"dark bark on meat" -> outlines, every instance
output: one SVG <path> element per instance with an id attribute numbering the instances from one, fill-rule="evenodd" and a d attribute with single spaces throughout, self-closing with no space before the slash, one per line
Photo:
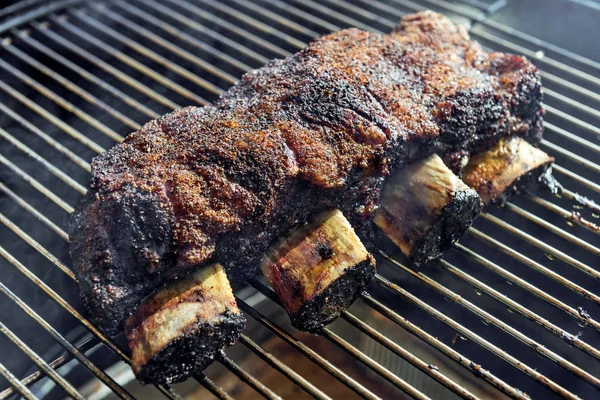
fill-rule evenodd
<path id="1" fill-rule="evenodd" d="M 159 286 L 209 262 L 222 262 L 232 280 L 245 279 L 257 273 L 258 261 L 275 239 L 316 212 L 333 208 L 341 209 L 361 236 L 368 238 L 383 181 L 395 170 L 434 153 L 443 155 L 460 150 L 471 152 L 488 149 L 501 138 L 515 134 L 536 142 L 542 135 L 541 83 L 535 67 L 521 56 L 484 52 L 465 32 L 437 13 L 426 12 L 406 17 L 391 35 L 380 35 L 351 28 L 314 40 L 304 51 L 247 74 L 212 106 L 179 110 L 151 122 L 112 149 L 94 159 L 90 192 L 75 215 L 71 238 L 74 269 L 80 283 L 82 298 L 94 321 L 109 333 L 116 333 L 141 299 Z"/>

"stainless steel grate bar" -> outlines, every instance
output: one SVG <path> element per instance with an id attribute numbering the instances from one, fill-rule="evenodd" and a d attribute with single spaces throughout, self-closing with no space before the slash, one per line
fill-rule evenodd
<path id="1" fill-rule="evenodd" d="M 100 79 L 45 45 L 29 36 L 26 32 L 14 30 L 10 32 L 16 37 L 42 53 L 48 56 L 57 62 L 73 71 L 88 81 L 93 83 L 126 104 L 143 113 L 150 118 L 156 118 L 160 115 L 115 87 Z M 52 71 L 53 76 L 61 77 L 60 75 Z"/>
<path id="2" fill-rule="evenodd" d="M 285 342 L 316 364 L 333 377 L 362 397 L 370 399 L 378 399 L 378 397 L 359 383 L 357 382 L 316 352 L 309 347 L 286 332 L 258 311 L 250 306 L 241 299 L 237 298 L 238 306 L 247 314 Z"/>
<path id="3" fill-rule="evenodd" d="M 0 127 L 0 136 L 24 153 L 41 164 L 53 174 L 72 188 L 81 194 L 84 195 L 87 190 L 73 179 L 37 153 L 3 129 Z"/>
<path id="4" fill-rule="evenodd" d="M 0 374 L 7 379 L 7 380 L 19 393 L 24 398 L 28 400 L 34 400 L 38 398 L 29 390 L 25 384 L 24 384 L 15 376 L 0 362 Z"/>
<path id="5" fill-rule="evenodd" d="M 102 146 L 84 136 L 75 130 L 70 126 L 47 111 L 43 108 L 36 104 L 9 85 L 2 80 L 0 80 L 0 87 L 12 97 L 24 104 L 30 109 L 38 114 L 77 140 L 97 153 L 101 153 L 105 150 Z"/>
<path id="6" fill-rule="evenodd" d="M 600 351 L 582 340 L 578 336 L 570 334 L 554 324 L 501 293 L 489 286 L 469 275 L 445 260 L 440 260 L 437 264 L 451 273 L 469 283 L 478 289 L 504 304 L 528 319 L 537 323 L 557 336 L 598 359 L 600 359 Z"/>
<path id="7" fill-rule="evenodd" d="M 251 69 L 250 66 L 205 43 L 198 40 L 186 33 L 168 24 L 138 8 L 125 3 L 114 3 L 118 8 L 126 11 L 134 16 L 142 19 L 146 22 L 158 27 L 167 32 L 178 39 L 185 41 L 185 42 L 214 56 L 220 60 L 229 64 L 236 68 L 240 71 L 245 72 Z M 172 42 L 167 41 L 155 34 L 144 28 L 143 30 L 144 35 L 167 49 L 171 48 Z M 214 69 L 217 76 L 222 72 L 212 64 L 206 63 L 209 71 Z M 120 21 L 125 21 L 129 24 L 132 23 L 131 19 L 123 17 L 111 12 L 112 15 L 118 16 Z M 233 83 L 238 80 L 229 74 L 224 75 Z M 205 62 L 197 57 L 193 56 L 194 62 Z M 190 52 L 184 51 L 185 57 L 189 57 Z M 260 56 L 259 60 L 269 61 Z M 102 7 L 105 12 L 108 12 L 108 8 Z"/>
<path id="8" fill-rule="evenodd" d="M 86 122 L 115 141 L 122 142 L 123 137 L 73 104 L 67 101 L 63 98 L 20 71 L 11 65 L 0 59 L 0 66 L 7 71 L 21 80 L 34 89 L 66 110 L 72 113 L 82 120 Z"/>
<path id="9" fill-rule="evenodd" d="M 483 338 L 442 313 L 399 286 L 378 275 L 375 278 L 378 284 L 410 302 L 417 305 L 434 317 L 444 323 L 490 352 L 524 373 L 556 393 L 565 398 L 574 399 L 579 399 L 576 395 L 570 392 L 527 365 L 523 363 L 503 350 Z"/>
<path id="10" fill-rule="evenodd" d="M 16 380 L 22 385 L 26 387 L 30 386 L 44 378 L 42 370 L 38 369 L 21 380 Z M 69 353 L 65 351 L 65 352 L 52 361 L 48 363 L 49 367 L 56 370 L 70 361 L 73 360 L 73 356 Z M 81 343 L 76 345 L 79 350 L 84 353 L 97 345 L 98 341 L 91 335 Z M 15 389 L 14 385 L 0 392 L 0 399 L 7 399 L 14 394 L 16 389 Z"/>
<path id="11" fill-rule="evenodd" d="M 246 335 L 242 334 L 239 341 L 263 360 L 281 373 L 316 399 L 332 399 L 313 385 L 287 365 L 261 347 Z"/>
<path id="12" fill-rule="evenodd" d="M 328 328 L 322 328 L 321 335 L 351 355 L 366 366 L 412 397 L 423 400 L 430 399 L 419 391 L 372 359 L 352 345 Z M 280 301 L 272 290 L 257 280 L 253 280 L 250 284 L 265 296 L 275 303 L 284 310 Z"/>
<path id="13" fill-rule="evenodd" d="M 543 346 L 491 314 L 485 311 L 456 293 L 448 289 L 433 279 L 429 277 L 423 272 L 416 272 L 384 253 L 381 253 L 386 259 L 401 269 L 452 301 L 460 305 L 465 309 L 483 319 L 486 323 L 494 325 L 501 330 L 523 342 L 537 352 L 553 361 L 578 377 L 599 388 L 600 388 L 600 380 L 581 368 L 568 361 L 562 357 Z"/>
<path id="14" fill-rule="evenodd" d="M 153 70 L 129 56 L 123 52 L 77 27 L 63 17 L 52 16 L 51 20 L 67 30 L 71 33 L 91 43 L 130 67 L 145 75 L 150 77 L 157 82 L 179 94 L 189 100 L 201 105 L 205 105 L 209 103 L 207 100 L 195 94 L 189 90 Z M 166 60 L 162 58 L 162 64 L 170 64 L 174 70 L 181 71 Z M 85 20 L 79 13 L 72 11 L 69 14 Z M 97 24 L 94 28 L 98 28 L 102 24 Z"/>
<path id="15" fill-rule="evenodd" d="M 75 93 L 90 103 L 95 105 L 124 124 L 133 129 L 139 129 L 139 124 L 110 106 L 79 86 L 74 84 L 70 81 L 62 76 L 56 73 L 20 50 L 12 46 L 5 46 L 5 49 L 17 57 L 47 76 L 59 82 L 62 86 Z M 109 136 L 117 141 L 121 141 L 122 137 L 114 133 L 110 134 L 115 136 Z"/>
<path id="16" fill-rule="evenodd" d="M 85 400 L 83 396 L 68 382 L 60 375 L 46 364 L 47 363 L 30 348 L 14 333 L 0 321 L 0 331 L 27 355 L 44 373 L 66 392 L 72 398 L 81 400 Z M 0 291 L 4 292 L 4 286 L 0 281 Z"/>
<path id="17" fill-rule="evenodd" d="M 386 306 L 382 303 L 375 299 L 367 293 L 362 293 L 361 300 L 385 316 L 394 323 L 448 356 L 466 369 L 475 373 L 480 377 L 512 398 L 521 399 L 529 399 L 529 397 L 519 390 L 508 384 L 468 358 L 459 353 L 441 341 L 436 337 L 423 330 Z"/>
<path id="18" fill-rule="evenodd" d="M 180 108 L 182 107 L 174 102 L 133 78 L 127 75 L 110 65 L 91 53 L 60 35 L 50 30 L 47 26 L 45 27 L 37 23 L 33 23 L 32 26 L 39 32 L 47 36 L 68 49 L 75 51 L 77 55 L 83 58 L 107 72 L 128 85 L 143 93 L 147 96 L 168 108 L 170 110 Z"/>
<path id="19" fill-rule="evenodd" d="M 0 282 L 0 291 L 9 298 L 31 317 L 49 333 L 56 341 L 76 358 L 78 362 L 84 366 L 97 377 L 119 397 L 123 399 L 134 399 L 128 392 L 94 364 L 74 346 L 24 302 L 7 288 L 4 284 Z"/>
<path id="20" fill-rule="evenodd" d="M 84 169 L 88 172 L 90 172 L 90 164 L 83 160 L 83 159 L 48 135 L 32 124 L 20 115 L 4 105 L 3 103 L 0 103 L 0 111 L 18 122 L 39 137 L 57 151 L 66 156 L 70 160 Z"/>

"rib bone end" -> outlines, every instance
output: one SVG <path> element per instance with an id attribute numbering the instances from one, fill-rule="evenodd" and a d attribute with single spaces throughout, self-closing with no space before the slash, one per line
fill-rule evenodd
<path id="1" fill-rule="evenodd" d="M 332 210 L 320 214 L 310 223 L 298 229 L 275 245 L 263 259 L 261 265 L 263 272 L 289 314 L 293 326 L 300 330 L 317 333 L 325 326 L 337 318 L 367 287 L 375 274 L 375 261 L 365 248 L 349 223 L 339 210 Z"/>
<path id="2" fill-rule="evenodd" d="M 126 333 L 132 355 L 132 367 L 140 382 L 167 383 L 183 381 L 189 376 L 200 371 L 212 362 L 217 353 L 224 347 L 231 345 L 238 339 L 245 325 L 245 319 L 238 309 L 230 284 L 221 265 L 215 264 L 203 268 L 161 289 L 145 300 L 136 313 L 126 321 Z"/>
<path id="3" fill-rule="evenodd" d="M 384 188 L 380 207 L 375 214 L 374 222 L 417 266 L 438 257 L 467 230 L 482 208 L 481 200 L 478 194 L 466 185 L 445 165 L 440 157 L 435 154 L 420 162 L 411 165 L 394 174 Z"/>
<path id="4" fill-rule="evenodd" d="M 528 189 L 535 189 L 539 187 L 545 187 L 556 194 L 560 186 L 554 179 L 551 172 L 551 165 L 554 159 L 544 152 L 536 148 L 520 137 L 511 137 L 500 141 L 491 149 L 473 156 L 463 171 L 463 179 L 465 183 L 477 191 L 485 203 L 504 203 L 513 195 Z"/>

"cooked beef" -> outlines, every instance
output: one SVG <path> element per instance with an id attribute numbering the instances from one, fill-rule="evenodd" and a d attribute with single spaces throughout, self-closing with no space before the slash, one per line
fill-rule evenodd
<path id="1" fill-rule="evenodd" d="M 538 188 L 544 188 L 553 193 L 557 193 L 561 186 L 552 176 L 552 164 L 554 159 L 541 150 L 532 146 L 520 137 L 511 137 L 500 141 L 488 150 L 475 154 L 462 171 L 462 176 L 465 183 L 478 192 L 484 203 L 497 203 L 502 204 L 514 195 L 522 192 L 527 189 L 534 190 Z"/>
<path id="2" fill-rule="evenodd" d="M 420 265 L 430 260 L 437 258 L 465 233 L 479 213 L 483 205 L 479 194 L 463 182 L 447 167 L 439 156 L 434 154 L 397 172 L 386 182 L 381 195 L 381 206 L 375 213 L 374 222 L 401 250 L 415 265 Z"/>
<path id="3" fill-rule="evenodd" d="M 116 333 L 144 296 L 167 282 L 209 262 L 221 262 L 232 280 L 245 279 L 257 273 L 258 261 L 278 235 L 307 219 L 312 213 L 331 208 L 341 209 L 362 238 L 368 238 L 383 182 L 395 170 L 434 153 L 443 155 L 461 150 L 469 153 L 485 150 L 504 137 L 517 134 L 535 142 L 542 134 L 541 82 L 534 66 L 522 56 L 484 52 L 464 31 L 439 14 L 427 12 L 407 16 L 391 34 L 383 35 L 350 29 L 327 35 L 310 43 L 306 49 L 286 59 L 273 61 L 259 70 L 249 72 L 211 107 L 180 109 L 151 122 L 108 151 L 93 160 L 90 190 L 74 216 L 71 252 L 84 303 L 96 323 L 109 333 Z"/>
<path id="4" fill-rule="evenodd" d="M 368 252 L 343 214 L 338 210 L 329 210 L 315 216 L 305 225 L 279 239 L 269 250 L 261 262 L 262 271 L 290 316 L 292 324 L 295 328 L 313 333 L 320 333 L 323 327 L 338 318 L 368 286 L 375 274 L 375 260 Z"/>
<path id="5" fill-rule="evenodd" d="M 131 353 L 132 367 L 138 379 L 145 383 L 165 383 L 180 382 L 192 375 L 200 372 L 211 363 L 222 349 L 233 344 L 239 337 L 245 326 L 245 319 L 238 308 L 231 287 L 224 270 L 218 263 L 201 268 L 183 278 L 161 288 L 144 300 L 138 309 L 126 321 L 126 333 Z"/>

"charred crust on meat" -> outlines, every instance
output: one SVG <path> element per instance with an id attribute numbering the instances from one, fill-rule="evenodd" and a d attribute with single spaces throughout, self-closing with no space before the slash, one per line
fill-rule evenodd
<path id="1" fill-rule="evenodd" d="M 534 142 L 541 139 L 543 111 L 540 79 L 535 66 L 523 57 L 497 53 L 486 53 L 464 30 L 437 13 L 425 12 L 404 17 L 399 27 L 388 36 L 349 28 L 312 41 L 303 51 L 248 73 L 211 106 L 183 108 L 150 122 L 119 144 L 93 159 L 90 193 L 75 213 L 75 227 L 71 233 L 73 269 L 81 284 L 81 296 L 92 320 L 109 334 L 117 333 L 139 302 L 160 286 L 210 262 L 221 262 L 234 282 L 257 274 L 261 257 L 277 238 L 316 212 L 338 207 L 361 235 L 369 237 L 383 184 L 390 174 L 435 152 L 443 156 L 461 149 L 471 154 L 490 148 L 502 138 L 516 134 Z"/>
<path id="2" fill-rule="evenodd" d="M 346 270 L 343 275 L 338 278 L 316 297 L 304 303 L 300 309 L 296 312 L 289 314 L 292 325 L 297 329 L 315 334 L 319 334 L 325 326 L 337 319 L 358 297 L 362 292 L 366 291 L 375 274 L 375 261 L 373 257 L 369 255 L 368 259 Z"/>
<path id="3" fill-rule="evenodd" d="M 238 339 L 242 332 L 246 322 L 245 318 L 239 314 L 230 314 L 226 312 L 221 314 L 218 323 L 200 321 L 155 355 L 135 376 L 144 384 L 160 384 L 181 382 L 193 375 L 200 372 L 214 361 L 216 354 L 224 347 L 234 344 Z"/>
<path id="4" fill-rule="evenodd" d="M 279 239 L 269 250 L 261 261 L 261 269 L 291 318 L 292 325 L 298 329 L 316 333 L 324 326 L 336 319 L 356 298 L 369 284 L 375 273 L 375 260 L 368 252 L 341 211 L 335 209 L 325 211 L 316 215 L 305 224 Z"/>

